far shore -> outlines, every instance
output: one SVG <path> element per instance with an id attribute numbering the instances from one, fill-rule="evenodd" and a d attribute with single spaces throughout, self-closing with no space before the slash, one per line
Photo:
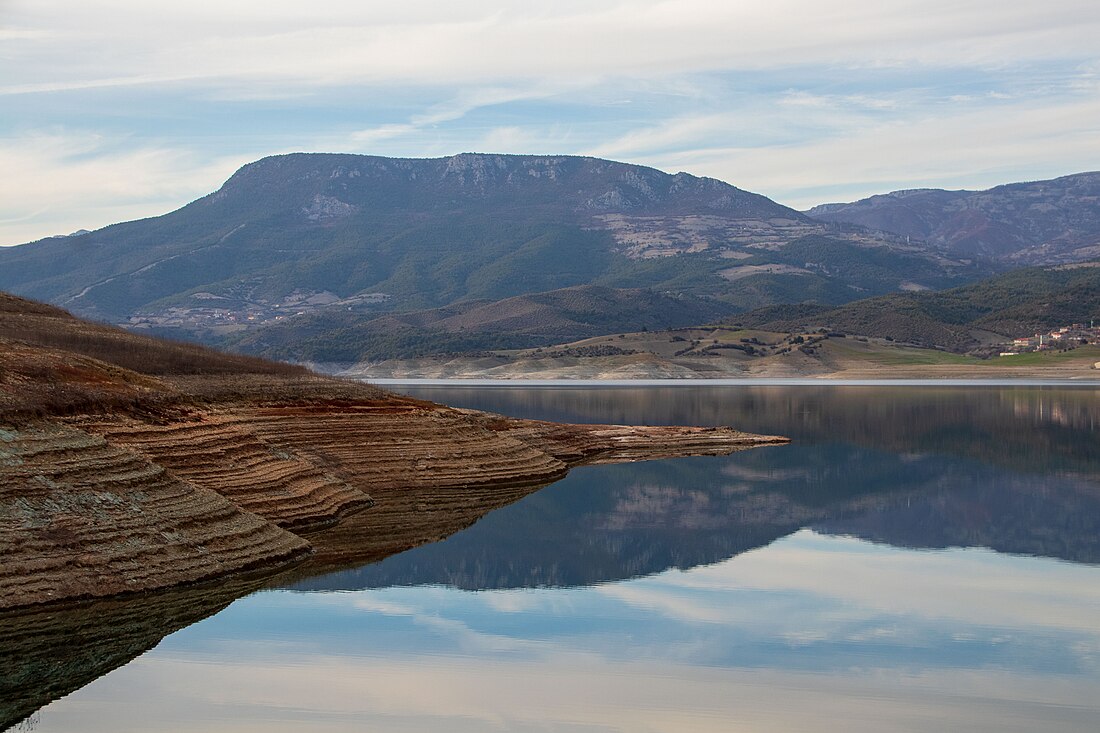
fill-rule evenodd
<path id="1" fill-rule="evenodd" d="M 938 350 L 894 344 L 878 340 L 829 337 L 808 350 L 754 357 L 728 348 L 701 356 L 681 356 L 665 351 L 680 344 L 667 344 L 667 338 L 633 342 L 629 353 L 585 357 L 582 350 L 597 342 L 583 342 L 568 355 L 541 350 L 397 359 L 352 365 L 312 364 L 313 368 L 342 377 L 382 384 L 418 380 L 484 380 L 535 383 L 539 381 L 656 381 L 667 383 L 686 381 L 718 381 L 789 380 L 827 383 L 856 380 L 963 380 L 987 382 L 1026 380 L 1100 383 L 1100 346 L 1090 345 L 1070 350 L 997 357 L 982 359 Z"/>
<path id="2" fill-rule="evenodd" d="M 1022 382 L 1060 383 L 1100 386 L 1100 370 L 1092 366 L 1067 365 L 1056 367 L 1014 366 L 992 366 L 982 367 L 947 365 L 899 367 L 868 366 L 815 374 L 771 373 L 764 371 L 733 373 L 710 372 L 669 375 L 573 369 L 519 373 L 494 370 L 444 373 L 434 370 L 422 370 L 343 372 L 340 376 L 380 385 L 435 382 L 449 384 L 508 384 L 536 386 L 542 384 L 575 383 L 609 384 L 626 383 L 641 386 L 651 384 L 823 384 L 920 382 L 982 384 L 992 385 Z"/>
<path id="3" fill-rule="evenodd" d="M 414 377 L 390 378 L 363 378 L 364 382 L 382 387 L 416 386 L 421 387 L 497 387 L 518 389 L 544 387 L 603 387 L 607 388 L 757 386 L 884 386 L 1004 387 L 1019 386 L 1057 386 L 1091 388 L 1100 387 L 1100 376 L 1091 379 L 1026 377 L 1008 378 L 999 377 L 993 378 L 944 377 L 940 378 L 916 377 L 868 378 L 846 376 L 842 377 L 751 377 L 729 378 L 597 379 L 577 378 L 491 378 L 469 377 L 432 378 Z"/>

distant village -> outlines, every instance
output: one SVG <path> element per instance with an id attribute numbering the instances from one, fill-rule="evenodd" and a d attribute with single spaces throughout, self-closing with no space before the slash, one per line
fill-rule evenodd
<path id="1" fill-rule="evenodd" d="M 1093 322 L 1088 325 L 1077 323 L 1055 329 L 1045 333 L 1037 333 L 1032 336 L 1016 338 L 1010 343 L 1003 344 L 999 355 L 1003 357 L 1013 356 L 1025 353 L 1064 350 L 1087 344 L 1100 344 L 1100 328 Z"/>

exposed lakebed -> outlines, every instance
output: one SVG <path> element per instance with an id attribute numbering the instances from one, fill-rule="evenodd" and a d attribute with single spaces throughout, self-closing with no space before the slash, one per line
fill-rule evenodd
<path id="1" fill-rule="evenodd" d="M 863 386 L 427 387 L 405 388 L 417 397 L 516 416 L 574 422 L 719 425 L 794 438 L 794 444 L 715 457 L 584 467 L 446 539 L 367 565 L 314 576 L 300 574 L 233 602 L 210 592 L 153 607 L 140 614 L 123 602 L 96 615 L 118 619 L 112 633 L 93 634 L 95 619 L 71 621 L 82 633 L 42 637 L 42 643 L 105 657 L 116 651 L 120 667 L 42 710 L 21 726 L 41 731 L 653 730 L 1092 730 L 1100 712 L 1100 423 L 1100 390 L 1081 386 Z M 128 629 L 135 652 L 173 630 L 159 645 L 128 663 L 116 649 L 119 628 Z"/>

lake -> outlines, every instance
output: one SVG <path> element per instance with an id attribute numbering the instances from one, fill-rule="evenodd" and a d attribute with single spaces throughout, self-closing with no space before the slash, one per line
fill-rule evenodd
<path id="1" fill-rule="evenodd" d="M 183 593 L 39 618 L 11 653 L 34 695 L 83 687 L 41 709 L 16 729 L 42 731 L 669 731 L 1096 731 L 1100 708 L 1100 389 L 1081 385 L 894 385 L 464 386 L 426 384 L 392 388 L 432 400 L 523 417 L 579 422 L 719 425 L 791 436 L 793 444 L 713 457 L 585 467 L 444 539 L 365 566 L 283 577 L 276 582 Z"/>

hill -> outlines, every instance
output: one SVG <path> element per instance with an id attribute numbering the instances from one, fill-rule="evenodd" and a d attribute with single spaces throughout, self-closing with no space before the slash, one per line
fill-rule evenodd
<path id="1" fill-rule="evenodd" d="M 1020 270 L 946 291 L 893 294 L 856 301 L 836 307 L 809 304 L 773 305 L 702 326 L 604 335 L 526 349 L 503 344 L 463 354 L 444 354 L 430 349 L 382 358 L 366 358 L 342 371 L 344 375 L 368 378 L 579 378 L 583 379 L 781 377 L 908 378 L 937 377 L 976 378 L 1094 378 L 1099 346 L 1089 346 L 1066 352 L 1018 355 L 1008 359 L 987 359 L 1003 350 L 997 343 L 1100 317 L 1100 262 Z"/>
<path id="2" fill-rule="evenodd" d="M 1010 358 L 983 358 L 895 342 L 891 339 L 851 335 L 814 329 L 782 332 L 724 326 L 713 326 L 611 335 L 531 349 L 501 350 L 361 362 L 340 372 L 344 376 L 367 379 L 574 379 L 599 380 L 650 379 L 770 379 L 777 378 L 862 379 L 1096 379 L 1100 376 L 1094 366 L 1100 359 L 1100 346 L 1090 345 L 1063 351 L 1024 354 Z"/>
<path id="3" fill-rule="evenodd" d="M 737 316 L 736 321 L 746 326 L 783 331 L 822 327 L 848 333 L 885 338 L 960 352 L 970 349 L 990 340 L 1018 337 L 1076 322 L 1085 323 L 1100 315 L 1100 261 L 1044 268 L 1025 268 L 976 283 L 943 291 L 886 295 L 857 301 L 832 309 L 806 309 L 785 314 L 782 308 L 772 308 Z"/>
<path id="4" fill-rule="evenodd" d="M 1088 172 L 1045 181 L 1007 184 L 984 191 L 925 189 L 905 190 L 874 196 L 852 203 L 820 205 L 805 213 L 819 221 L 852 224 L 927 242 L 942 247 L 955 256 L 985 256 L 1016 265 L 1040 265 L 1082 261 L 1100 256 L 1100 172 Z"/>
<path id="5" fill-rule="evenodd" d="M 948 258 L 940 250 L 852 227 L 818 222 L 766 198 L 716 180 L 592 158 L 465 154 L 441 159 L 396 159 L 357 155 L 295 154 L 266 158 L 243 167 L 216 192 L 164 216 L 113 225 L 97 231 L 0 249 L 0 289 L 58 304 L 84 316 L 210 338 L 286 319 L 288 315 L 340 311 L 365 315 L 438 308 L 465 301 L 490 301 L 584 285 L 645 289 L 711 298 L 743 310 L 771 303 L 811 301 L 833 304 L 905 288 L 944 287 L 990 273 L 989 263 Z"/>
<path id="6" fill-rule="evenodd" d="M 137 334 L 118 328 L 77 318 L 63 309 L 0 292 L 0 341 L 65 351 L 95 359 L 146 375 L 189 374 L 228 375 L 233 374 L 260 374 L 303 375 L 308 372 L 301 367 L 235 354 L 230 354 L 190 343 L 168 341 Z"/>
<path id="7" fill-rule="evenodd" d="M 276 358 L 290 358 L 312 362 L 358 362 L 506 348 L 523 348 L 595 336 L 618 330 L 657 330 L 716 320 L 736 310 L 719 302 L 687 296 L 659 294 L 644 290 L 630 290 L 583 286 L 493 301 L 470 301 L 442 308 L 381 316 L 367 321 L 354 312 L 305 315 L 247 333 L 233 344 L 236 349 Z"/>

